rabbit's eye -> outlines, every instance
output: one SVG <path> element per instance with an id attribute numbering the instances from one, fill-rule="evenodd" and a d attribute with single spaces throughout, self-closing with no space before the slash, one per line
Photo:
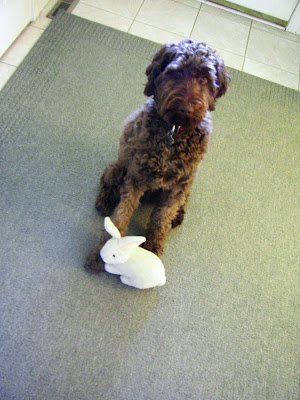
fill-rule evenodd
<path id="1" fill-rule="evenodd" d="M 113 257 L 115 257 L 115 254 L 113 254 Z"/>

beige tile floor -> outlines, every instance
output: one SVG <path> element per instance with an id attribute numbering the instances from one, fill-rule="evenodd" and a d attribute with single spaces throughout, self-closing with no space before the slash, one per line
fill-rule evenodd
<path id="1" fill-rule="evenodd" d="M 299 90 L 300 36 L 294 35 L 278 28 L 263 23 L 228 11 L 197 0 L 81 0 L 72 13 L 84 18 L 104 24 L 135 35 L 161 43 L 169 41 L 178 41 L 186 37 L 205 42 L 218 51 L 228 66 L 277 83 L 287 87 Z M 58 0 L 51 0 L 47 5 L 37 20 L 30 24 L 2 57 L 0 61 L 0 88 L 4 86 L 6 82 L 51 21 L 45 16 Z"/>

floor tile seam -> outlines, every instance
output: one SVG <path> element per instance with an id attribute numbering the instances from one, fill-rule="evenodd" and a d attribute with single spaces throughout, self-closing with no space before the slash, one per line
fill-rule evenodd
<path id="1" fill-rule="evenodd" d="M 202 13 L 206 13 L 212 15 L 216 17 L 220 17 L 227 20 L 231 22 L 234 22 L 245 26 L 249 26 L 249 24 L 248 23 L 236 20 L 233 19 L 224 15 L 218 14 L 204 9 L 203 11 L 202 9 Z M 240 14 L 231 13 L 226 10 L 222 8 L 219 8 L 219 9 L 224 11 L 230 14 L 234 15 L 238 15 Z M 252 21 L 251 17 L 245 17 L 241 16 L 242 18 L 249 19 Z M 206 3 L 202 3 L 204 4 L 211 5 L 207 3 Z M 218 9 L 218 7 L 213 7 L 217 9 Z"/>
<path id="2" fill-rule="evenodd" d="M 241 70 L 243 71 L 245 63 L 246 56 L 249 43 L 252 27 L 253 21 L 252 19 L 251 22 L 249 29 L 247 40 L 245 48 L 245 51 L 243 57 L 243 62 Z"/>
<path id="3" fill-rule="evenodd" d="M 176 3 L 179 4 L 180 4 L 187 7 L 194 9 L 198 9 L 198 11 L 201 7 L 202 3 L 200 2 L 199 1 L 199 6 L 197 7 L 192 6 L 188 4 L 183 3 L 177 0 L 171 0 L 171 1 Z"/>
<path id="4" fill-rule="evenodd" d="M 18 66 L 7 62 L 5 62 L 0 59 L 0 66 L 1 64 L 5 65 L 15 68 L 19 67 Z"/>
<path id="5" fill-rule="evenodd" d="M 297 76 L 299 75 L 300 77 L 300 70 L 297 74 L 286 69 L 280 68 L 276 67 L 278 66 L 274 66 L 271 64 L 266 64 L 266 63 L 259 60 L 255 59 L 252 57 L 247 57 L 248 47 L 249 47 L 249 43 L 251 40 L 251 34 L 253 31 L 254 30 L 258 29 L 257 27 L 253 27 L 251 23 L 251 29 L 250 29 L 248 38 L 245 52 L 244 59 L 243 67 L 244 67 L 245 59 L 250 59 L 253 61 L 260 62 L 260 63 L 280 70 L 294 75 Z M 272 35 L 272 33 L 264 31 L 262 31 L 268 33 Z M 293 43 L 297 43 L 298 42 L 290 41 Z M 299 64 L 299 71 L 300 69 L 300 62 Z M 274 36 L 276 36 L 276 35 L 274 33 Z M 279 37 L 281 36 L 277 36 Z"/>
<path id="6" fill-rule="evenodd" d="M 41 31 L 45 31 L 45 29 L 39 28 L 31 25 L 33 24 L 29 23 L 22 31 L 17 37 L 6 50 L 0 58 L 0 62 L 2 62 L 2 63 L 16 67 L 20 66 L 19 65 L 11 64 L 7 62 L 3 61 L 3 59 L 8 52 L 11 51 L 12 51 L 13 46 L 18 42 L 19 42 L 23 34 L 27 34 L 29 28 L 35 28 L 40 30 Z M 35 43 L 32 44 L 26 45 L 24 46 L 28 46 L 29 52 Z M 21 61 L 26 57 L 24 56 L 22 60 Z"/>
<path id="7" fill-rule="evenodd" d="M 122 16 L 124 15 L 113 13 L 115 12 L 105 10 L 105 9 L 87 4 L 81 1 L 79 4 L 84 4 L 84 6 L 95 9 L 103 11 L 109 14 L 111 14 L 115 16 L 121 17 L 128 20 L 129 21 L 133 20 L 132 19 L 132 18 Z M 72 15 L 75 15 L 77 14 L 73 14 L 73 12 L 72 11 Z M 74 11 L 77 9 L 75 8 L 73 11 Z"/>
<path id="8" fill-rule="evenodd" d="M 175 34 L 182 37 L 183 38 L 188 38 L 194 40 L 192 36 L 192 31 L 190 36 L 187 36 L 181 35 L 175 32 L 164 30 L 166 29 L 156 27 L 152 25 L 138 21 L 133 21 L 142 25 L 149 26 L 147 27 L 158 29 L 164 32 L 168 33 Z M 217 52 L 224 51 L 233 55 L 241 57 L 244 59 L 244 56 L 235 52 L 231 51 L 227 49 L 221 48 L 223 47 L 217 46 L 212 46 L 208 44 L 208 45 L 214 49 L 216 47 L 217 47 Z M 241 71 L 242 70 L 238 68 L 234 68 L 236 69 Z M 132 34 L 129 30 L 128 33 Z M 148 40 L 152 40 L 150 39 L 145 39 Z"/>
<path id="9" fill-rule="evenodd" d="M 293 72 L 276 67 L 270 64 L 266 64 L 265 62 L 259 61 L 249 57 L 245 56 L 245 62 L 246 60 L 246 59 L 259 63 L 265 66 L 270 67 L 282 72 L 291 74 L 292 75 L 299 78 L 300 76 L 300 72 L 299 70 L 299 74 L 297 74 Z M 243 70 L 242 70 L 243 72 L 245 71 Z M 243 67 L 244 69 L 244 64 Z"/>
<path id="10" fill-rule="evenodd" d="M 272 34 L 276 36 L 284 39 L 289 40 L 296 43 L 300 43 L 300 35 L 295 34 L 286 30 L 285 28 L 274 26 L 264 22 L 263 20 L 258 20 L 254 19 L 252 20 L 261 24 L 259 25 L 254 26 L 253 27 L 253 28 L 267 33 Z M 262 25 L 265 27 L 269 27 L 274 29 L 274 32 L 269 31 L 261 26 L 260 25 Z M 286 34 L 290 36 L 294 36 L 294 38 L 286 37 L 284 37 L 284 34 Z"/>
<path id="11" fill-rule="evenodd" d="M 212 45 L 207 42 L 205 42 L 206 44 L 214 50 L 217 50 L 215 51 L 219 52 L 223 51 L 239 57 L 244 58 L 244 55 L 233 51 L 231 50 L 229 50 L 221 46 L 215 45 L 217 46 L 213 45 Z"/>
<path id="12" fill-rule="evenodd" d="M 194 23 L 191 29 L 189 37 L 193 36 L 192 35 L 192 33 L 194 29 L 198 18 L 202 7 L 202 3 L 200 3 L 200 6 L 198 10 L 197 14 L 195 18 Z"/>
<path id="13" fill-rule="evenodd" d="M 224 59 L 226 57 L 222 57 L 222 56 L 221 52 L 223 51 L 230 54 L 231 55 L 237 56 L 242 58 L 244 62 L 244 57 L 242 54 L 235 52 L 232 51 L 219 46 L 215 46 L 208 43 L 209 42 L 203 42 L 213 49 L 214 50 L 216 51 L 219 56 Z M 240 68 L 234 67 L 230 67 L 237 70 L 242 71 L 242 69 Z M 191 39 L 195 40 L 191 35 L 190 38 Z"/>
<path id="14" fill-rule="evenodd" d="M 36 29 L 44 31 L 45 29 L 35 25 L 33 25 L 33 22 L 36 22 L 37 20 L 36 18 L 35 20 L 30 22 L 25 29 L 30 27 Z"/>
<path id="15" fill-rule="evenodd" d="M 44 31 L 47 27 L 46 26 L 44 27 L 38 26 L 40 25 L 34 25 L 40 22 L 39 21 L 37 18 L 36 20 L 32 21 L 31 22 L 29 26 L 34 27 L 40 29 Z M 47 17 L 43 17 L 43 19 L 46 19 L 49 24 L 51 23 L 51 19 Z"/>
<path id="16" fill-rule="evenodd" d="M 143 25 L 156 29 L 158 29 L 164 32 L 174 34 L 178 36 L 181 36 L 183 38 L 190 38 L 190 36 L 186 36 L 173 31 L 169 31 L 163 28 L 159 27 L 143 22 L 136 20 L 133 21 Z M 147 40 L 152 40 L 150 39 L 144 39 Z M 140 36 L 138 36 L 142 38 L 144 37 Z M 128 33 L 130 33 L 129 31 Z"/>
<path id="17" fill-rule="evenodd" d="M 129 34 L 129 32 L 133 25 L 136 19 L 136 18 L 144 4 L 145 4 L 145 0 L 143 0 L 134 17 L 127 31 Z"/>
<path id="18" fill-rule="evenodd" d="M 278 38 L 286 40 L 300 45 L 300 42 L 296 40 L 291 40 L 293 39 L 283 37 L 283 36 L 273 32 L 270 32 L 261 28 L 257 27 L 258 26 L 253 26 L 252 29 L 254 30 L 258 30 L 258 31 L 266 33 L 266 34 L 276 36 Z M 285 32 L 284 30 L 283 32 Z"/>
<path id="19" fill-rule="evenodd" d="M 138 20 L 139 19 L 135 19 L 135 22 L 137 22 L 141 24 L 146 25 L 153 28 L 161 30 L 165 32 L 171 33 L 184 38 L 189 38 L 189 36 L 188 35 L 184 35 L 177 32 L 171 30 L 167 30 L 161 27 L 155 26 L 148 23 L 143 22 Z"/>

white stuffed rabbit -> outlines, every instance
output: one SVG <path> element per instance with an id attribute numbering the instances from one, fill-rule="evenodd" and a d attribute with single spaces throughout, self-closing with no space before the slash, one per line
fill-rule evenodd
<path id="1" fill-rule="evenodd" d="M 166 281 L 164 266 L 160 259 L 153 253 L 138 246 L 147 240 L 142 236 L 133 236 L 121 237 L 120 233 L 109 217 L 106 217 L 104 221 L 105 230 L 112 236 L 103 247 L 100 252 L 101 257 L 105 264 L 105 270 L 110 273 L 120 275 L 121 283 L 140 289 L 146 289 L 164 285 Z"/>

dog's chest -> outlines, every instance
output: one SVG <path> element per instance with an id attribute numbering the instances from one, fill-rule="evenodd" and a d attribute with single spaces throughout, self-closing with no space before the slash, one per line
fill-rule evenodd
<path id="1" fill-rule="evenodd" d="M 177 185 L 183 184 L 189 181 L 192 175 L 196 172 L 197 166 L 207 149 L 211 130 L 210 116 L 209 112 L 197 128 L 193 131 L 179 130 L 174 135 L 174 144 L 170 143 L 168 131 L 171 127 L 164 123 L 153 106 L 153 101 L 148 101 L 138 110 L 131 115 L 125 123 L 124 131 L 121 138 L 119 156 L 122 161 L 127 167 L 128 173 L 137 185 L 146 186 L 150 189 L 170 189 Z"/>
<path id="2" fill-rule="evenodd" d="M 169 188 L 177 184 L 187 182 L 191 176 L 195 173 L 198 164 L 205 151 L 205 137 L 194 136 L 187 138 L 176 138 L 172 145 L 169 144 L 165 138 L 149 140 L 145 142 L 145 148 L 139 155 L 136 160 L 139 167 L 139 174 L 147 178 L 148 185 L 164 188 Z"/>

